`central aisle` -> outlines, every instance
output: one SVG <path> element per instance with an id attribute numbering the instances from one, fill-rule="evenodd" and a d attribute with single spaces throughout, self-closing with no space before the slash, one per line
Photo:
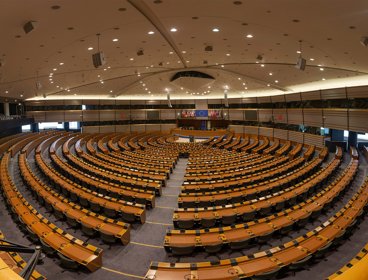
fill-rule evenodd
<path id="1" fill-rule="evenodd" d="M 102 279 L 102 274 L 104 280 L 113 279 L 140 279 L 136 276 L 144 277 L 152 260 L 159 261 L 174 261 L 178 259 L 168 257 L 164 249 L 163 244 L 166 231 L 169 228 L 173 228 L 172 219 L 174 209 L 178 207 L 177 201 L 180 189 L 184 181 L 184 177 L 188 159 L 180 158 L 177 163 L 167 182 L 166 187 L 162 188 L 162 197 L 156 197 L 156 206 L 152 209 L 147 210 L 146 222 L 142 225 L 138 225 L 132 224 L 131 241 L 126 247 L 114 246 L 110 249 L 104 252 L 104 261 L 103 268 L 90 275 L 90 279 Z M 120 271 L 126 275 L 119 275 L 115 274 Z M 114 270 L 115 273 L 109 273 L 108 270 Z M 125 274 L 132 274 L 131 277 Z"/>

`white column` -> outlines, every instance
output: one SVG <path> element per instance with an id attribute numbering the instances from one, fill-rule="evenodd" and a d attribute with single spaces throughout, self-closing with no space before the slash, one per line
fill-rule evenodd
<path id="1" fill-rule="evenodd" d="M 4 103 L 3 107 L 4 105 L 4 115 L 6 116 L 10 116 L 9 103 Z"/>

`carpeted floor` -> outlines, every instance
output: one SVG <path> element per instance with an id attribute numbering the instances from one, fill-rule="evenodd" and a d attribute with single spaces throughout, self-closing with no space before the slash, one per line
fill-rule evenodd
<path id="1" fill-rule="evenodd" d="M 20 191 L 30 203 L 52 222 L 79 238 L 103 249 L 103 268 L 91 274 L 85 271 L 67 271 L 58 266 L 58 259 L 46 257 L 43 264 L 36 268 L 50 279 L 66 280 L 71 279 L 89 279 L 93 280 L 102 279 L 106 280 L 115 279 L 123 280 L 142 279 L 147 271 L 151 261 L 171 261 L 175 262 L 200 261 L 205 261 L 236 257 L 266 249 L 286 242 L 316 227 L 341 208 L 350 198 L 361 184 L 366 176 L 368 168 L 364 159 L 361 160 L 358 176 L 350 188 L 333 207 L 327 211 L 317 220 L 309 224 L 306 228 L 284 237 L 275 237 L 269 243 L 261 247 L 255 246 L 246 250 L 238 251 L 225 250 L 215 255 L 209 255 L 203 252 L 196 252 L 192 255 L 187 257 L 175 257 L 166 253 L 162 245 L 167 228 L 173 227 L 172 222 L 172 216 L 174 209 L 177 205 L 177 199 L 183 180 L 188 159 L 180 159 L 167 183 L 167 187 L 163 189 L 163 196 L 156 199 L 156 207 L 147 211 L 147 222 L 142 225 L 132 225 L 130 245 L 124 246 L 117 244 L 110 246 L 103 243 L 97 238 L 89 239 L 78 230 L 70 229 L 65 222 L 56 220 L 53 215 L 45 211 L 32 196 L 20 179 L 17 160 L 13 158 L 12 170 L 13 178 Z M 312 277 L 317 280 L 323 279 L 338 269 L 348 261 L 361 249 L 368 239 L 368 222 L 366 218 L 359 226 L 351 238 L 324 259 L 308 268 L 293 275 L 285 275 L 282 279 L 308 280 Z M 6 210 L 2 196 L 0 202 L 0 228 L 8 239 L 27 245 L 32 245 L 19 229 Z M 349 156 L 345 154 L 343 163 L 340 168 L 340 173 L 350 160 Z M 38 172 L 30 154 L 30 166 L 42 179 L 42 175 Z M 23 255 L 26 260 L 30 257 Z"/>

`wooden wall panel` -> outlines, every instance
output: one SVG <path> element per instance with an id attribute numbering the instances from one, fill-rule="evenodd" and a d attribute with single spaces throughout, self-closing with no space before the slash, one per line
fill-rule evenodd
<path id="1" fill-rule="evenodd" d="M 130 110 L 115 110 L 115 120 L 129 120 L 130 118 Z"/>
<path id="2" fill-rule="evenodd" d="M 259 127 L 259 135 L 270 137 L 272 138 L 273 136 L 273 128 Z"/>
<path id="3" fill-rule="evenodd" d="M 258 136 L 258 127 L 252 126 L 245 126 L 244 129 L 244 133 L 250 135 L 254 135 Z"/>
<path id="4" fill-rule="evenodd" d="M 246 98 L 242 98 L 241 101 L 243 104 L 252 104 L 257 103 L 257 101 L 256 97 L 250 97 Z"/>
<path id="5" fill-rule="evenodd" d="M 283 94 L 279 95 L 271 96 L 271 99 L 272 103 L 285 102 L 285 96 L 286 95 Z"/>
<path id="6" fill-rule="evenodd" d="M 347 116 L 347 109 L 325 109 L 323 110 L 324 120 L 324 127 L 335 129 L 346 130 L 348 129 Z"/>
<path id="7" fill-rule="evenodd" d="M 168 110 L 161 110 L 160 115 L 161 113 L 161 119 L 164 120 L 169 120 L 176 119 L 176 117 L 175 110 L 171 110 L 167 109 Z"/>
<path id="8" fill-rule="evenodd" d="M 285 109 L 274 109 L 273 112 L 273 118 L 274 122 L 279 123 L 285 123 L 289 122 L 287 120 L 287 110 Z"/>
<path id="9" fill-rule="evenodd" d="M 28 117 L 33 117 L 36 123 L 37 122 L 45 122 L 46 116 L 46 112 L 44 111 L 33 111 L 31 112 L 27 112 L 26 115 Z"/>
<path id="10" fill-rule="evenodd" d="M 229 112 L 229 119 L 232 120 L 244 120 L 244 111 L 242 110 L 238 110 L 230 109 Z"/>
<path id="11" fill-rule="evenodd" d="M 160 124 L 146 124 L 145 129 L 146 132 L 151 132 L 155 131 L 157 132 L 161 130 L 161 128 Z"/>
<path id="12" fill-rule="evenodd" d="M 86 111 L 82 111 L 82 120 L 85 121 L 99 121 L 99 111 L 97 110 L 84 110 Z"/>
<path id="13" fill-rule="evenodd" d="M 265 96 L 261 97 L 258 97 L 257 99 L 259 103 L 269 103 L 273 102 L 271 100 L 271 96 Z"/>
<path id="14" fill-rule="evenodd" d="M 304 125 L 309 126 L 319 127 L 323 127 L 322 109 L 303 109 L 304 115 Z"/>
<path id="15" fill-rule="evenodd" d="M 300 132 L 294 131 L 288 131 L 288 140 L 300 143 L 303 143 L 304 138 L 304 134 Z"/>
<path id="16" fill-rule="evenodd" d="M 99 133 L 100 129 L 100 127 L 98 126 L 86 126 L 82 127 L 82 132 L 85 133 Z"/>
<path id="17" fill-rule="evenodd" d="M 319 135 L 315 135 L 307 133 L 305 133 L 304 136 L 304 143 L 310 145 L 315 145 L 317 147 L 323 147 L 324 145 L 324 136 Z"/>
<path id="18" fill-rule="evenodd" d="M 46 115 L 45 120 L 47 122 L 64 122 L 64 111 L 46 111 Z"/>
<path id="19" fill-rule="evenodd" d="M 312 91 L 308 92 L 303 92 L 302 95 L 302 100 L 320 100 L 320 91 Z"/>
<path id="20" fill-rule="evenodd" d="M 290 94 L 285 94 L 285 98 L 287 102 L 294 101 L 301 101 L 301 94 L 299 93 L 294 93 Z"/>
<path id="21" fill-rule="evenodd" d="M 81 105 L 83 104 L 82 100 L 64 100 L 64 105 Z"/>
<path id="22" fill-rule="evenodd" d="M 131 132 L 145 132 L 145 124 L 137 124 L 135 125 L 131 125 Z"/>
<path id="23" fill-rule="evenodd" d="M 274 129 L 274 137 L 277 138 L 287 140 L 288 138 L 288 131 L 286 130 L 278 129 Z"/>
<path id="24" fill-rule="evenodd" d="M 168 132 L 173 129 L 176 128 L 176 124 L 161 124 L 161 131 L 166 132 Z"/>
<path id="25" fill-rule="evenodd" d="M 348 93 L 348 98 L 368 98 L 368 86 L 360 86 L 358 87 L 351 87 L 347 89 Z"/>
<path id="26" fill-rule="evenodd" d="M 145 120 L 146 118 L 146 114 L 145 110 L 131 110 L 130 115 L 131 113 L 131 119 L 134 120 Z"/>
<path id="27" fill-rule="evenodd" d="M 321 91 L 322 97 L 323 100 L 328 99 L 346 99 L 346 95 L 345 88 L 339 88 L 335 89 L 331 89 L 323 90 Z"/>
<path id="28" fill-rule="evenodd" d="M 82 112 L 81 110 L 77 110 L 73 111 L 70 110 L 66 111 L 65 110 L 65 115 L 64 119 L 66 122 L 75 121 L 81 121 L 82 119 Z"/>
<path id="29" fill-rule="evenodd" d="M 258 110 L 259 118 L 259 122 L 268 122 L 272 121 L 272 109 L 260 109 Z"/>
<path id="30" fill-rule="evenodd" d="M 244 126 L 240 125 L 229 125 L 229 128 L 230 130 L 235 132 L 236 133 L 242 133 L 240 134 L 244 133 Z"/>
<path id="31" fill-rule="evenodd" d="M 102 110 L 98 111 L 100 112 L 100 121 L 114 121 L 116 116 L 115 115 L 115 111 L 113 110 Z"/>
<path id="32" fill-rule="evenodd" d="M 349 112 L 349 130 L 359 132 L 368 132 L 368 110 L 350 109 Z"/>
<path id="33" fill-rule="evenodd" d="M 115 125 L 109 125 L 107 126 L 100 126 L 100 133 L 108 133 L 115 132 L 116 130 Z"/>
<path id="34" fill-rule="evenodd" d="M 291 124 L 300 125 L 298 124 L 303 124 L 303 113 L 302 109 L 287 109 L 288 117 L 288 123 Z"/>
<path id="35" fill-rule="evenodd" d="M 116 125 L 116 132 L 120 132 L 129 133 L 130 131 L 130 125 Z"/>

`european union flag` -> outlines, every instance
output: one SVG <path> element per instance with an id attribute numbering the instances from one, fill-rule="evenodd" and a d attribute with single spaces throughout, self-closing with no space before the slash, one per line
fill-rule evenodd
<path id="1" fill-rule="evenodd" d="M 195 116 L 198 117 L 208 117 L 208 110 L 196 110 L 195 112 Z"/>

